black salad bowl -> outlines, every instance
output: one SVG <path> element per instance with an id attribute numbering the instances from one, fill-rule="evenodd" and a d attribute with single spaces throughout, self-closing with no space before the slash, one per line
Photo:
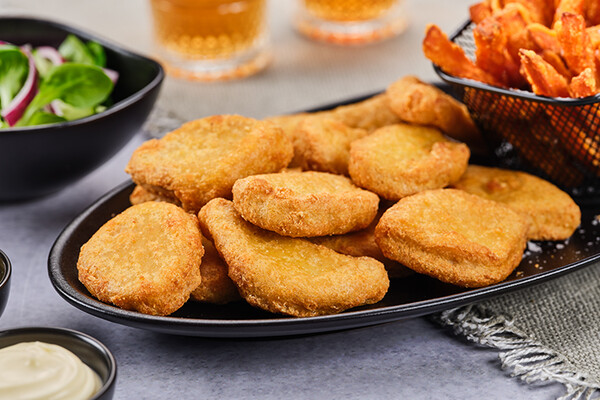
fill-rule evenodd
<path id="1" fill-rule="evenodd" d="M 60 123 L 27 127 L 0 129 L 0 202 L 11 202 L 44 196 L 60 190 L 80 179 L 104 163 L 119 151 L 141 128 L 153 106 L 164 78 L 164 72 L 160 64 L 153 60 L 122 48 L 99 37 L 57 22 L 25 17 L 0 17 L 0 40 L 17 45 L 48 46 L 58 47 L 68 34 L 73 34 L 85 41 L 94 40 L 105 48 L 107 67 L 118 72 L 119 77 L 111 96 L 111 105 L 103 112 L 81 119 Z"/>
<path id="2" fill-rule="evenodd" d="M 0 250 L 0 316 L 1 316 L 5 308 L 8 301 L 10 286 L 11 269 L 12 269 L 10 261 L 6 254 Z"/>

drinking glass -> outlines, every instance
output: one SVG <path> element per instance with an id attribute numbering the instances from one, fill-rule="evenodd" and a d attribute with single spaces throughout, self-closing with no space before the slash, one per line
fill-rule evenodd
<path id="1" fill-rule="evenodd" d="M 299 9 L 295 24 L 299 31 L 312 39 L 346 45 L 362 44 L 379 41 L 398 35 L 406 28 L 406 21 L 402 0 L 299 0 Z"/>
<path id="2" fill-rule="evenodd" d="M 266 0 L 150 0 L 155 40 L 158 56 L 165 66 L 167 73 L 179 77 L 201 80 L 219 80 L 240 78 L 256 73 L 267 66 L 271 58 L 269 43 Z"/>

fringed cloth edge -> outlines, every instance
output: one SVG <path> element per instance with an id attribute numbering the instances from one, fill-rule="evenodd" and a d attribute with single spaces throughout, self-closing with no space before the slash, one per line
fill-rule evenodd
<path id="1" fill-rule="evenodd" d="M 500 350 L 499 355 L 503 369 L 510 371 L 512 376 L 517 377 L 528 383 L 549 381 L 558 382 L 564 385 L 566 393 L 557 400 L 588 400 L 600 398 L 600 385 L 587 379 L 585 375 L 576 371 L 575 367 L 561 354 L 534 340 L 514 325 L 512 320 L 502 315 L 497 315 L 478 305 L 470 305 L 452 309 L 433 315 L 432 319 L 441 325 L 452 328 L 455 334 L 460 335 L 472 342 Z"/>

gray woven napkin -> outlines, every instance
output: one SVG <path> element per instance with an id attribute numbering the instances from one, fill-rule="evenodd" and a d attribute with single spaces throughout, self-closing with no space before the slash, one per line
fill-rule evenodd
<path id="1" fill-rule="evenodd" d="M 600 398 L 600 264 L 594 264 L 570 274 L 542 284 L 497 297 L 480 303 L 446 311 L 433 316 L 434 320 L 453 329 L 456 334 L 463 336 L 472 342 L 498 349 L 502 365 L 514 375 L 530 383 L 545 381 L 555 381 L 564 384 L 567 393 L 560 398 L 572 400 Z"/>

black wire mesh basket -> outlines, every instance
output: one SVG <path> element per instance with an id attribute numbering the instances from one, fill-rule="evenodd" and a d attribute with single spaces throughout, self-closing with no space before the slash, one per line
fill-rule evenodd
<path id="1" fill-rule="evenodd" d="M 589 199 L 600 197 L 600 95 L 578 99 L 568 98 L 552 98 L 536 95 L 525 90 L 497 88 L 477 81 L 450 76 L 434 65 L 437 74 L 454 88 L 455 96 L 464 102 L 485 138 L 496 159 L 496 163 L 502 167 L 527 171 L 545 178 L 576 197 Z M 474 60 L 475 46 L 472 32 L 475 25 L 468 20 L 450 39 L 464 50 L 467 56 Z"/>

